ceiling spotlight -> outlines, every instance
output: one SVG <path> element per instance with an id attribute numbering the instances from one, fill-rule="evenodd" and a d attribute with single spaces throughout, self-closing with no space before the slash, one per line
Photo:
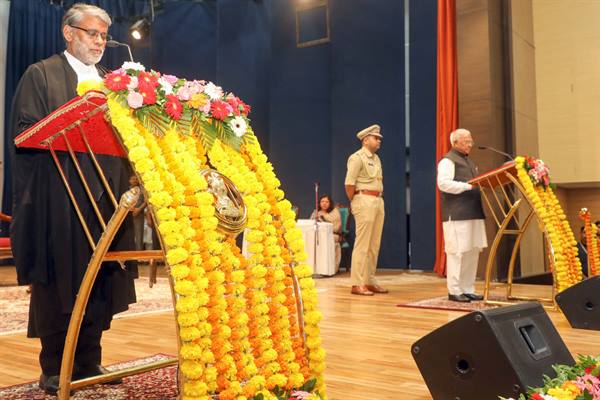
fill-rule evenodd
<path id="1" fill-rule="evenodd" d="M 150 23 L 146 18 L 142 18 L 135 22 L 130 28 L 130 35 L 136 40 L 140 40 L 146 36 L 148 35 L 150 28 Z"/>

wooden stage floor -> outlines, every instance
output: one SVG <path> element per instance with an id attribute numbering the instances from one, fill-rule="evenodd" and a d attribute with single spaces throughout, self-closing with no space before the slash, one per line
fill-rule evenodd
<path id="1" fill-rule="evenodd" d="M 370 297 L 356 296 L 349 293 L 349 273 L 343 273 L 335 277 L 317 279 L 320 307 L 325 317 L 321 325 L 323 341 L 327 354 L 326 380 L 330 399 L 343 400 L 366 400 L 431 399 L 429 393 L 410 353 L 410 347 L 413 342 L 438 327 L 466 313 L 462 312 L 395 307 L 399 304 L 446 294 L 445 281 L 429 273 L 410 273 L 394 270 L 383 270 L 378 273 L 383 285 L 391 290 L 389 294 Z M 103 361 L 105 365 L 157 353 L 176 354 L 176 344 L 173 313 L 163 312 L 117 319 L 103 340 Z M 39 345 L 38 339 L 27 339 L 24 333 L 0 336 L 0 387 L 36 380 L 40 374 L 37 360 Z M 564 316 L 558 311 L 549 311 L 551 318 L 572 353 L 600 354 L 600 332 L 577 330 L 570 328 Z M 0 283 L 10 278 L 10 270 L 6 267 L 0 267 Z M 521 289 L 537 295 L 544 287 L 527 286 Z"/>

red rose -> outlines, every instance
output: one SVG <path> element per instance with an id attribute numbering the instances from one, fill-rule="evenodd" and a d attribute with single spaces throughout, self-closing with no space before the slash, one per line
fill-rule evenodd
<path id="1" fill-rule="evenodd" d="M 229 115 L 231 111 L 231 107 L 228 103 L 221 100 L 216 100 L 211 103 L 211 110 L 212 115 L 214 118 L 222 121 L 223 120 Z"/>
<path id="2" fill-rule="evenodd" d="M 139 92 L 143 97 L 143 104 L 155 104 L 157 99 L 156 97 L 156 93 L 153 89 L 143 88 L 139 88 Z"/>
<path id="3" fill-rule="evenodd" d="M 173 119 L 178 120 L 181 118 L 183 107 L 176 95 L 171 94 L 166 96 L 167 100 L 164 105 L 164 108 L 168 115 L 170 115 Z"/>
<path id="4" fill-rule="evenodd" d="M 153 74 L 149 72 L 141 71 L 138 76 L 138 87 L 141 93 L 142 90 L 149 92 L 154 90 L 158 85 L 158 77 Z"/>
<path id="5" fill-rule="evenodd" d="M 131 79 L 127 74 L 120 72 L 115 72 L 110 73 L 105 76 L 104 81 L 105 86 L 109 89 L 116 92 L 128 89 L 127 88 L 127 85 L 130 83 Z"/>

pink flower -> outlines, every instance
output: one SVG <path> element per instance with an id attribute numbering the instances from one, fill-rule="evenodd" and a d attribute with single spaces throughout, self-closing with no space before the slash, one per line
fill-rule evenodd
<path id="1" fill-rule="evenodd" d="M 127 97 L 128 106 L 134 109 L 140 108 L 143 104 L 144 100 L 144 97 L 139 93 L 134 91 L 130 91 Z"/>
<path id="2" fill-rule="evenodd" d="M 211 104 L 210 102 L 206 102 L 205 105 L 200 108 L 200 109 L 204 114 L 208 115 L 210 112 L 211 108 Z"/>
<path id="3" fill-rule="evenodd" d="M 186 101 L 190 100 L 190 99 L 193 94 L 187 84 L 178 89 L 177 93 L 177 97 L 182 101 Z"/>
<path id="4" fill-rule="evenodd" d="M 173 85 L 177 82 L 178 78 L 176 76 L 172 75 L 164 75 L 162 76 L 169 84 Z"/>
<path id="5" fill-rule="evenodd" d="M 304 400 L 309 398 L 313 395 L 311 393 L 304 391 L 293 391 L 291 394 L 292 397 L 289 399 L 294 400 Z"/>
<path id="6" fill-rule="evenodd" d="M 200 93 L 204 92 L 204 89 L 205 81 L 201 81 L 196 80 L 189 82 L 186 82 L 187 86 L 188 84 L 190 88 L 194 95 L 196 93 Z"/>

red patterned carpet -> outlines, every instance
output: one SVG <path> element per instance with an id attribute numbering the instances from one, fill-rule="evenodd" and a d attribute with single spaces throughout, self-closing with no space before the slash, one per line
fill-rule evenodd
<path id="1" fill-rule="evenodd" d="M 178 393 L 176 380 L 177 366 L 170 366 L 164 368 L 125 378 L 123 383 L 119 385 L 96 385 L 84 388 L 74 392 L 70 398 L 84 400 L 159 400 L 176 399 Z M 55 396 L 46 395 L 38 386 L 37 381 L 0 389 L 0 399 L 7 400 L 56 400 Z M 165 359 L 172 357 L 162 354 L 158 354 L 153 356 L 145 358 L 117 364 L 106 367 L 110 370 L 117 370 L 136 365 L 141 365 Z"/>
<path id="2" fill-rule="evenodd" d="M 26 292 L 27 286 L 14 286 L 10 287 L 0 287 L 0 335 L 15 333 L 26 330 L 27 326 L 29 302 L 29 294 Z M 138 278 L 135 284 L 136 287 L 137 303 L 131 305 L 129 310 L 116 316 L 116 318 L 119 318 L 141 313 L 163 311 L 172 309 L 172 300 L 168 280 L 167 278 L 158 278 L 156 283 L 153 288 L 149 288 L 147 278 Z"/>
<path id="3" fill-rule="evenodd" d="M 438 310 L 443 310 L 469 312 L 490 309 L 498 307 L 493 305 L 487 305 L 482 301 L 478 301 L 466 303 L 462 303 L 448 300 L 447 296 L 441 296 L 407 303 L 405 304 L 398 304 L 397 307 L 412 308 L 418 308 Z M 490 300 L 506 300 L 503 298 L 494 296 L 490 296 Z"/>

